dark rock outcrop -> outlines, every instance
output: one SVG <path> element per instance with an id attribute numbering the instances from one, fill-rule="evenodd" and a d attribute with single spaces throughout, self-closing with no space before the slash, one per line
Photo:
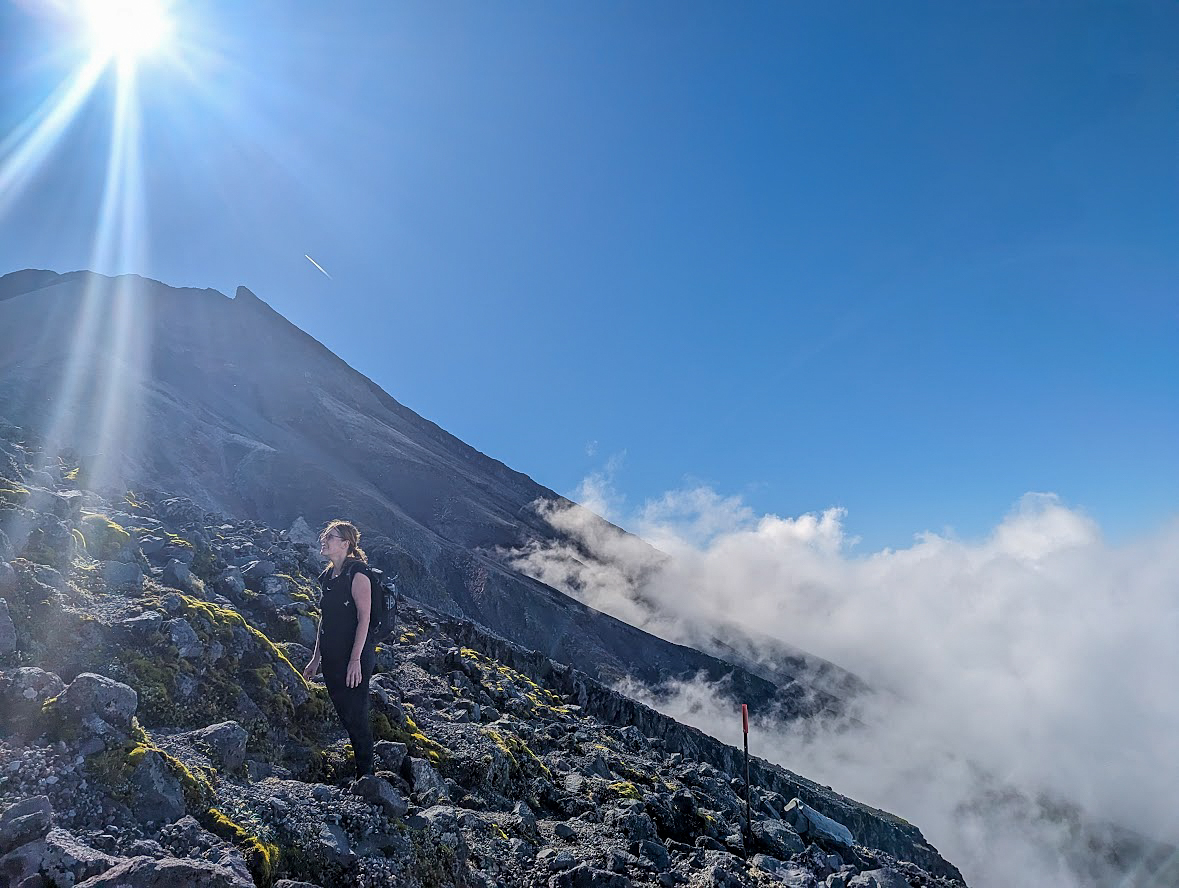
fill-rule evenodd
<path id="1" fill-rule="evenodd" d="M 17 803 L 4 810 L 0 817 L 0 856 L 7 854 L 14 849 L 22 845 L 44 837 L 50 829 L 52 811 L 49 800 L 46 796 L 37 796 Z"/>

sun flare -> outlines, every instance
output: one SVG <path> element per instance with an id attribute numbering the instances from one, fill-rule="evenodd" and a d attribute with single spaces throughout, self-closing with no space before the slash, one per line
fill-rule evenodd
<path id="1" fill-rule="evenodd" d="M 132 64 L 165 48 L 172 36 L 174 28 L 166 3 L 161 0 L 79 0 L 78 9 L 83 21 L 89 42 L 94 52 L 101 57 L 123 64 Z"/>

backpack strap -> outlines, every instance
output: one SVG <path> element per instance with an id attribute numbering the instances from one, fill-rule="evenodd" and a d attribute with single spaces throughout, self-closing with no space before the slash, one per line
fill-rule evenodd
<path id="1" fill-rule="evenodd" d="M 372 579 L 371 575 L 369 572 L 369 566 L 364 562 L 357 559 L 352 559 L 347 565 L 345 569 L 349 575 L 350 581 L 355 579 L 356 574 L 360 572 L 364 573 Z"/>

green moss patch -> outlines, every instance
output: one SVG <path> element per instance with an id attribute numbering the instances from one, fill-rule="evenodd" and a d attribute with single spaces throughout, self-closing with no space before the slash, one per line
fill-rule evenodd
<path id="1" fill-rule="evenodd" d="M 105 750 L 86 759 L 86 769 L 91 778 L 103 786 L 117 799 L 124 802 L 134 801 L 131 781 L 135 771 L 150 752 L 158 755 L 168 769 L 177 779 L 184 795 L 186 810 L 197 815 L 205 811 L 214 795 L 209 773 L 200 768 L 191 768 L 182 761 L 155 745 L 148 734 L 135 724 L 131 745 Z"/>
<path id="2" fill-rule="evenodd" d="M 193 729 L 234 717 L 250 735 L 250 749 L 265 759 L 302 767 L 315 757 L 316 738 L 328 729 L 331 709 L 326 693 L 306 684 L 290 662 L 265 635 L 249 625 L 236 611 L 178 593 L 168 593 L 179 597 L 184 617 L 205 646 L 221 648 L 219 657 L 182 658 L 166 635 L 159 635 L 148 645 L 114 647 L 110 652 L 115 665 L 112 675 L 132 686 L 139 693 L 139 715 L 147 725 Z M 307 700 L 291 696 L 301 687 L 307 690 Z M 159 604 L 148 598 L 147 604 Z"/>

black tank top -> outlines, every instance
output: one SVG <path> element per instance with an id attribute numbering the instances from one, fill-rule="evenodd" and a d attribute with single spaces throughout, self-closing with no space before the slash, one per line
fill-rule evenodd
<path id="1" fill-rule="evenodd" d="M 352 568 L 362 566 L 361 562 L 350 559 L 344 562 L 344 567 L 339 576 L 333 578 L 329 567 L 319 578 L 322 594 L 321 603 L 320 648 L 331 655 L 349 655 L 355 639 L 357 620 L 355 603 L 351 593 L 352 580 L 355 572 Z"/>

